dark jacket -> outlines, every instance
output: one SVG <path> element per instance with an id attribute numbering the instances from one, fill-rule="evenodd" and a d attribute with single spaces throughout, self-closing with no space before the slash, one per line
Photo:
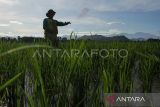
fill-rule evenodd
<path id="1" fill-rule="evenodd" d="M 43 29 L 45 30 L 45 34 L 48 33 L 54 34 L 58 34 L 58 30 L 57 26 L 63 26 L 67 25 L 67 23 L 61 22 L 58 21 L 53 19 L 47 18 L 45 18 L 43 22 Z"/>

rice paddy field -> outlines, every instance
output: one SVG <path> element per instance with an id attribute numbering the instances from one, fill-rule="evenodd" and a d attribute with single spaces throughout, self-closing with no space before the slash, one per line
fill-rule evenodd
<path id="1" fill-rule="evenodd" d="M 138 92 L 149 93 L 154 92 L 153 85 L 155 78 L 159 78 L 160 72 L 160 42 L 150 42 L 146 41 L 142 42 L 132 42 L 134 41 L 124 42 L 117 41 L 109 42 L 89 41 L 69 40 L 71 41 L 61 42 L 58 48 L 51 46 L 49 42 L 36 42 L 32 43 L 18 42 L 12 42 L 8 41 L 6 42 L 0 41 L 0 107 L 6 106 L 7 107 L 105 107 L 104 103 L 103 94 L 106 93 L 127 93 Z M 139 76 L 135 76 L 136 73 Z"/>

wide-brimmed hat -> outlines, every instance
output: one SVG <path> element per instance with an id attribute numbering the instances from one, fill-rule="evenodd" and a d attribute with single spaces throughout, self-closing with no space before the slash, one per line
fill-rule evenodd
<path id="1" fill-rule="evenodd" d="M 48 12 L 46 14 L 47 18 L 48 17 L 51 15 L 57 13 L 53 10 L 52 9 L 48 10 Z"/>

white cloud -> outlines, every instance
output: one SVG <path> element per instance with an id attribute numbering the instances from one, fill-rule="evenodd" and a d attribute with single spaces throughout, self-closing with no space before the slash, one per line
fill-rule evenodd
<path id="1" fill-rule="evenodd" d="M 0 27 L 7 27 L 11 25 L 8 24 L 0 24 Z"/>
<path id="2" fill-rule="evenodd" d="M 118 34 L 122 33 L 122 31 L 117 29 L 109 29 L 107 32 L 107 34 Z"/>
<path id="3" fill-rule="evenodd" d="M 17 0 L 0 0 L 0 5 L 14 5 L 19 3 L 19 1 Z"/>
<path id="4" fill-rule="evenodd" d="M 4 33 L 5 32 L 0 32 L 0 37 L 15 37 L 17 36 L 13 33 L 12 32 L 8 32 Z"/>
<path id="5" fill-rule="evenodd" d="M 118 24 L 122 24 L 122 25 L 126 23 L 122 22 L 107 22 L 107 25 L 111 25 Z"/>
<path id="6" fill-rule="evenodd" d="M 15 24 L 22 25 L 24 23 L 17 21 L 10 21 L 11 24 Z"/>

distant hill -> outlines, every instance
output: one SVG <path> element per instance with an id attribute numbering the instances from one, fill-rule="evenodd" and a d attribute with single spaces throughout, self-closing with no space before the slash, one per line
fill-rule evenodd
<path id="1" fill-rule="evenodd" d="M 125 33 L 121 33 L 121 35 L 124 35 L 128 38 L 134 40 L 146 40 L 151 38 L 154 39 L 159 39 L 160 37 L 153 34 L 141 32 L 136 32 L 138 33 L 131 34 Z"/>
<path id="2" fill-rule="evenodd" d="M 99 35 L 87 36 L 89 35 L 85 35 L 83 36 L 78 38 L 78 39 L 83 40 L 105 40 L 107 38 L 105 36 Z"/>
<path id="3" fill-rule="evenodd" d="M 106 41 L 129 41 L 129 39 L 123 35 L 119 35 L 111 37 L 108 37 L 100 35 L 94 35 L 90 36 L 86 35 L 78 38 L 80 40 L 93 40 Z"/>
<path id="4" fill-rule="evenodd" d="M 150 39 L 160 39 L 160 36 L 157 36 L 153 34 L 141 32 L 138 32 L 133 34 L 125 33 L 116 34 L 104 35 L 93 35 L 91 38 L 91 35 L 86 35 L 82 36 L 78 35 L 79 39 L 83 39 L 87 40 L 85 39 L 96 40 L 103 40 L 110 39 L 108 40 L 116 39 L 122 39 L 120 38 L 127 39 L 125 38 L 135 41 L 142 41 Z M 66 35 L 62 37 L 65 37 L 69 40 L 70 39 L 70 35 Z M 75 37 L 72 37 L 73 40 Z M 118 35 L 118 38 L 117 37 Z M 113 37 L 115 38 L 112 38 Z"/>
<path id="5" fill-rule="evenodd" d="M 149 41 L 153 41 L 152 39 L 159 39 L 160 41 L 160 36 L 157 36 L 153 34 L 141 32 L 138 32 L 133 34 L 125 33 L 116 34 L 104 35 L 100 35 L 96 34 L 91 36 L 92 35 L 85 35 L 83 36 L 79 35 L 78 34 L 76 38 L 84 40 L 94 40 L 109 41 L 114 41 L 112 40 L 119 41 L 129 41 L 127 40 L 136 41 L 145 41 L 151 39 L 151 40 Z M 43 38 L 41 37 L 35 37 L 29 36 L 31 37 L 25 36 L 27 37 L 22 37 L 18 40 L 26 41 L 28 42 L 38 40 Z M 12 35 L 13 36 L 9 35 L 11 36 L 5 35 L 0 35 L 0 39 L 3 40 L 11 40 L 18 39 L 18 37 L 15 37 Z M 70 39 L 70 35 L 65 35 L 61 37 L 63 41 L 64 40 L 68 40 Z M 72 36 L 71 39 L 75 39 L 75 36 Z"/>

